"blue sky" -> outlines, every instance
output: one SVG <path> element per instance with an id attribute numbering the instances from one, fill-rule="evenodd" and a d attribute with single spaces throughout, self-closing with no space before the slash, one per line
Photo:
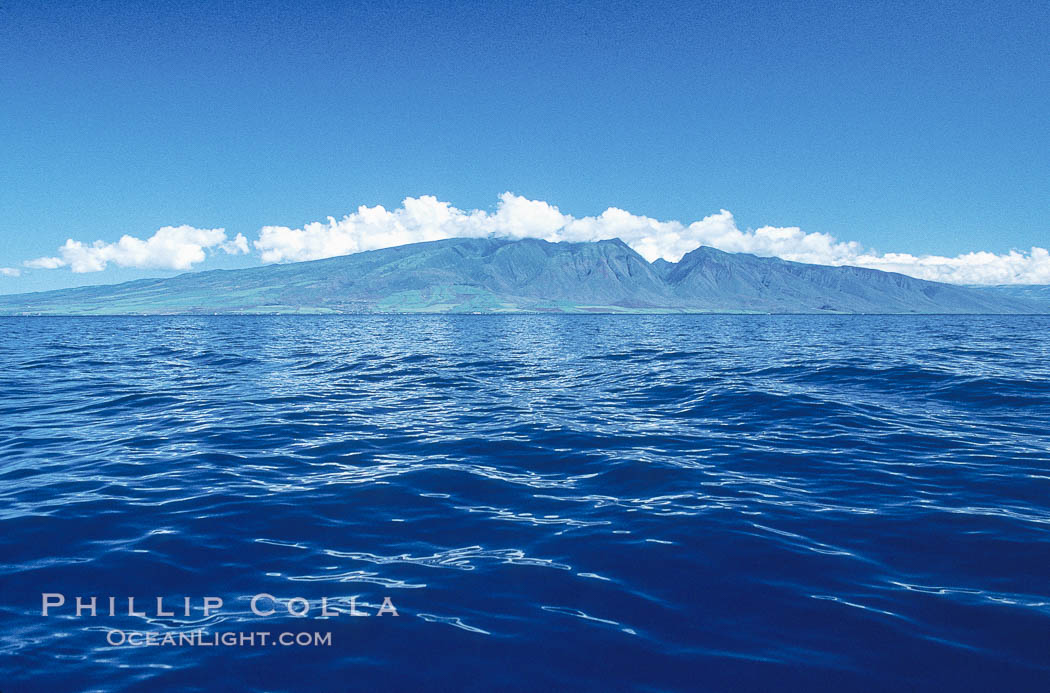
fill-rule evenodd
<path id="1" fill-rule="evenodd" d="M 787 226 L 857 244 L 868 252 L 950 256 L 982 250 L 998 254 L 1050 245 L 1050 6 L 1045 3 L 957 2 L 801 3 L 468 3 L 33 3 L 5 0 L 0 5 L 0 246 L 0 292 L 17 292 L 172 274 L 175 270 L 110 263 L 94 273 L 25 267 L 24 261 L 57 255 L 64 241 L 115 243 L 124 234 L 146 240 L 164 226 L 219 230 L 252 244 L 266 225 L 296 229 L 356 212 L 361 205 L 398 209 L 406 197 L 432 196 L 457 208 L 498 214 L 504 192 L 552 206 L 576 219 L 600 215 L 609 207 L 685 226 L 729 209 L 737 231 Z M 253 265 L 264 261 L 253 244 L 248 254 L 229 254 L 205 243 L 206 259 L 193 269 Z"/>

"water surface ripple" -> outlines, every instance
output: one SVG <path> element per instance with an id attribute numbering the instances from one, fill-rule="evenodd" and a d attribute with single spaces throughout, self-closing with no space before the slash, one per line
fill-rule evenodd
<path id="1" fill-rule="evenodd" d="M 0 668 L 8 691 L 307 690 L 1047 690 L 1050 677 L 1050 318 L 832 316 L 449 316 L 0 318 Z M 108 628 L 177 632 L 201 627 L 214 630 L 320 630 L 334 633 L 328 648 L 109 647 Z M 82 595 L 225 599 L 219 615 L 76 618 L 68 608 L 41 618 L 40 593 Z M 253 616 L 246 599 L 260 592 L 307 599 L 316 615 L 321 599 L 350 599 L 372 612 L 389 595 L 400 616 L 305 619 Z"/>

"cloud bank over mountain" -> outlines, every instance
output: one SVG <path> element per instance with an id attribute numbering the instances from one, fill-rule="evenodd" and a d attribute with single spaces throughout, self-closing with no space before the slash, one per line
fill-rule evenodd
<path id="1" fill-rule="evenodd" d="M 1050 284 L 1050 252 L 1040 247 L 1006 253 L 973 252 L 953 257 L 878 252 L 853 241 L 842 241 L 828 234 L 803 232 L 800 228 L 766 226 L 752 230 L 739 230 L 732 214 L 725 209 L 691 223 L 657 220 L 612 207 L 597 216 L 577 218 L 561 212 L 555 205 L 505 192 L 494 210 L 461 210 L 432 196 L 408 197 L 397 210 L 364 206 L 338 220 L 333 217 L 299 227 L 264 226 L 252 245 L 264 263 L 313 260 L 412 243 L 458 237 L 538 238 L 550 241 L 593 241 L 620 238 L 650 262 L 658 258 L 674 262 L 702 244 L 722 250 L 822 265 L 850 265 L 897 272 L 919 278 L 958 284 Z M 96 242 L 91 246 L 69 239 L 57 255 L 26 262 L 27 267 L 42 268 L 70 267 L 74 272 L 100 271 L 109 262 L 128 267 L 188 269 L 206 258 L 206 250 L 233 253 L 249 253 L 248 240 L 241 234 L 228 241 L 224 229 L 200 229 L 184 226 L 164 228 L 145 241 L 126 235 L 116 243 Z"/>
<path id="2" fill-rule="evenodd" d="M 494 213 L 479 210 L 463 211 L 429 196 L 405 199 L 401 208 L 389 211 L 382 207 L 364 207 L 338 220 L 333 218 L 294 229 L 280 226 L 264 227 L 254 245 L 265 262 L 310 260 L 416 242 L 455 237 L 530 237 L 553 241 L 592 241 L 620 238 L 649 261 L 659 258 L 674 262 L 690 251 L 704 244 L 721 250 L 823 265 L 851 265 L 898 272 L 919 278 L 961 284 L 1050 283 L 1050 255 L 1044 247 L 1006 253 L 974 252 L 954 257 L 918 256 L 906 253 L 877 253 L 856 242 L 840 241 L 829 234 L 804 232 L 800 228 L 766 226 L 753 230 L 739 230 L 731 213 L 726 209 L 691 223 L 658 220 L 611 207 L 597 217 L 573 218 L 546 202 L 528 199 L 504 192 Z"/>

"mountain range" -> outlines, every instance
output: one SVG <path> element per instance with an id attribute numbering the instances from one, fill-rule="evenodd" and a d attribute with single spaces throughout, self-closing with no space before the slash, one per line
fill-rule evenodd
<path id="1" fill-rule="evenodd" d="M 699 247 L 673 263 L 661 259 L 650 263 L 619 239 L 590 242 L 550 242 L 534 239 L 456 238 L 413 244 L 312 261 L 240 269 L 195 272 L 162 279 L 145 279 L 119 284 L 0 296 L 0 314 L 158 314 L 209 313 L 646 312 L 866 313 L 1050 313 L 1048 287 L 1029 287 L 1029 293 L 949 285 L 866 268 L 813 265 Z"/>

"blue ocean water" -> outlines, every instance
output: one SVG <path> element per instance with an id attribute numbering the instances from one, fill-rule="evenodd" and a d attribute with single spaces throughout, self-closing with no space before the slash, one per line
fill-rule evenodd
<path id="1" fill-rule="evenodd" d="M 734 316 L 453 316 L 0 318 L 0 691 L 733 690 L 1048 690 L 1050 678 L 1050 317 Z M 322 645 L 110 645 L 115 633 L 194 633 L 330 633 Z M 264 592 L 278 599 L 274 615 L 255 615 L 249 599 Z M 98 597 L 98 615 L 74 614 L 74 597 Z M 42 593 L 62 594 L 67 603 L 42 616 Z M 310 613 L 294 618 L 282 606 L 295 596 Z M 202 599 L 221 597 L 223 609 L 204 617 Z M 322 598 L 344 613 L 319 619 Z M 367 618 L 345 614 L 350 596 Z M 376 613 L 387 596 L 399 615 Z M 130 595 L 145 615 L 128 616 Z"/>

